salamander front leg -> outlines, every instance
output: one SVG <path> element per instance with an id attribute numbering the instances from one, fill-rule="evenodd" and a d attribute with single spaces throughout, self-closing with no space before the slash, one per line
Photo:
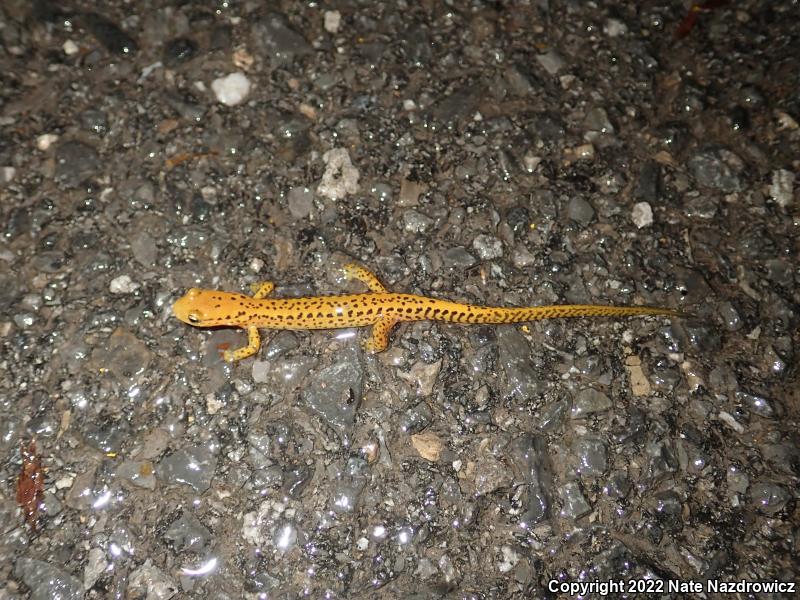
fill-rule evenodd
<path id="1" fill-rule="evenodd" d="M 234 350 L 224 350 L 223 357 L 226 362 L 232 362 L 241 360 L 249 357 L 256 353 L 259 350 L 261 342 L 259 333 L 257 327 L 253 326 L 249 326 L 247 329 L 248 335 L 248 346 Z"/>
<path id="2" fill-rule="evenodd" d="M 250 288 L 253 294 L 253 299 L 260 299 L 264 298 L 270 294 L 274 288 L 274 284 L 271 282 L 266 281 L 262 282 L 257 282 L 250 285 Z"/>
<path id="3" fill-rule="evenodd" d="M 371 292 L 378 293 L 385 293 L 389 292 L 386 288 L 373 273 L 364 268 L 359 265 L 352 263 L 350 263 L 343 266 L 344 275 L 348 279 L 353 279 L 361 281 L 368 287 Z"/>
<path id="4" fill-rule="evenodd" d="M 392 328 L 399 320 L 392 318 L 383 317 L 374 324 L 372 328 L 370 337 L 362 342 L 362 346 L 365 352 L 370 353 L 377 353 L 382 352 L 387 348 L 389 339 L 389 334 Z"/>

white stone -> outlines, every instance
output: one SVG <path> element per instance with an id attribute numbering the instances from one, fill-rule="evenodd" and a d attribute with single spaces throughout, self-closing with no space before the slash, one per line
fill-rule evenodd
<path id="1" fill-rule="evenodd" d="M 249 264 L 249 269 L 256 273 L 260 272 L 264 267 L 265 264 L 262 258 L 257 257 L 253 257 Z"/>
<path id="2" fill-rule="evenodd" d="M 109 287 L 109 291 L 113 294 L 127 294 L 135 292 L 140 286 L 139 284 L 135 282 L 127 275 L 121 275 L 112 280 Z"/>
<path id="3" fill-rule="evenodd" d="M 347 150 L 343 148 L 335 148 L 326 152 L 322 157 L 326 168 L 316 192 L 332 200 L 338 200 L 349 194 L 355 193 L 359 190 L 358 182 L 360 175 L 358 170 L 353 166 Z"/>
<path id="4" fill-rule="evenodd" d="M 332 33 L 338 33 L 341 23 L 341 12 L 334 10 L 332 11 L 325 11 L 324 16 L 324 27 L 327 32 Z"/>
<path id="5" fill-rule="evenodd" d="M 652 225 L 654 221 L 652 209 L 649 203 L 645 202 L 640 202 L 635 204 L 632 210 L 631 217 L 635 225 L 640 229 Z"/>
<path id="6" fill-rule="evenodd" d="M 242 524 L 242 529 L 241 534 L 243 539 L 253 545 L 260 545 L 265 541 L 261 529 L 261 520 L 260 515 L 256 512 L 250 512 L 243 515 Z"/>
<path id="7" fill-rule="evenodd" d="M 509 546 L 505 545 L 501 547 L 502 559 L 498 566 L 498 570 L 502 573 L 507 573 L 519 562 L 519 555 Z"/>
<path id="8" fill-rule="evenodd" d="M 74 41 L 70 40 L 66 40 L 62 46 L 63 51 L 67 56 L 71 56 L 77 54 L 79 50 L 78 45 Z"/>
<path id="9" fill-rule="evenodd" d="M 37 148 L 42 151 L 48 150 L 53 143 L 59 139 L 59 136 L 56 134 L 44 134 L 37 137 L 36 142 Z"/>
<path id="10" fill-rule="evenodd" d="M 523 158 L 523 167 L 527 173 L 533 173 L 542 161 L 542 157 L 536 155 L 528 151 Z"/>
<path id="11" fill-rule="evenodd" d="M 243 102 L 250 92 L 251 84 L 248 78 L 242 73 L 236 72 L 214 80 L 211 84 L 211 88 L 219 102 L 228 106 L 235 106 Z"/>
<path id="12" fill-rule="evenodd" d="M 628 34 L 628 26 L 623 22 L 614 18 L 608 18 L 603 27 L 604 32 L 608 37 L 614 38 Z"/>
<path id="13" fill-rule="evenodd" d="M 217 414 L 225 405 L 225 403 L 219 400 L 216 394 L 212 393 L 206 394 L 206 409 L 208 414 L 213 415 Z"/>

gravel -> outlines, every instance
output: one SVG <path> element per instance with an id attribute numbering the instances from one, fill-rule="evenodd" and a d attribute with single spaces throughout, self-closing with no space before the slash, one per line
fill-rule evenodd
<path id="1" fill-rule="evenodd" d="M 800 276 L 796 259 L 799 131 L 796 4 L 745 1 L 700 11 L 688 32 L 686 3 L 425 3 L 404 8 L 392 3 L 264 3 L 108 2 L 91 13 L 46 0 L 0 6 L 0 215 L 0 458 L 0 522 L 0 598 L 553 597 L 551 581 L 797 581 L 798 399 L 796 378 Z M 363 291 L 363 285 L 343 281 L 337 268 L 354 260 L 373 270 L 390 289 L 494 306 L 562 303 L 641 304 L 677 308 L 681 318 L 583 319 L 488 327 L 424 322 L 396 326 L 385 354 L 364 355 L 358 330 L 266 332 L 258 356 L 229 366 L 219 352 L 246 344 L 243 331 L 193 329 L 171 317 L 170 305 L 191 286 L 247 292 L 255 281 L 275 281 L 275 296 Z M 33 438 L 45 470 L 35 532 L 15 500 L 17 479 L 26 468 L 19 448 Z"/>

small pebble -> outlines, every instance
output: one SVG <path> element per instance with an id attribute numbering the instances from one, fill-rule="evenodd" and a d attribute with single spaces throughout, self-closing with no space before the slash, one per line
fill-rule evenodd
<path id="1" fill-rule="evenodd" d="M 243 102 L 245 98 L 249 95 L 251 84 L 248 78 L 242 73 L 237 72 L 215 80 L 211 82 L 211 87 L 216 97 L 217 101 L 228 106 L 235 106 Z"/>
<path id="2" fill-rule="evenodd" d="M 251 68 L 255 61 L 255 57 L 243 48 L 235 50 L 232 56 L 232 63 L 238 68 L 246 71 Z"/>
<path id="3" fill-rule="evenodd" d="M 570 200 L 567 208 L 567 212 L 570 219 L 584 226 L 588 225 L 592 220 L 594 218 L 595 212 L 592 206 L 583 198 L 576 196 Z"/>
<path id="4" fill-rule="evenodd" d="M 628 34 L 628 26 L 623 22 L 614 18 L 608 18 L 604 24 L 603 31 L 609 38 L 614 38 Z"/>
<path id="5" fill-rule="evenodd" d="M 562 502 L 561 509 L 559 515 L 563 518 L 575 520 L 591 511 L 591 507 L 580 489 L 580 485 L 576 482 L 568 482 L 559 488 L 559 492 Z"/>
<path id="6" fill-rule="evenodd" d="M 631 217 L 635 225 L 640 229 L 649 226 L 653 224 L 653 214 L 651 206 L 648 202 L 640 202 L 635 204 L 632 210 Z"/>
<path id="7" fill-rule="evenodd" d="M 645 375 L 641 366 L 641 359 L 637 356 L 628 356 L 625 362 L 625 367 L 629 374 L 631 390 L 634 396 L 640 397 L 647 396 L 651 393 L 652 389 L 648 379 Z"/>
<path id="8" fill-rule="evenodd" d="M 458 247 L 451 248 L 444 252 L 442 257 L 444 265 L 448 268 L 457 269 L 463 271 L 475 265 L 477 261 L 463 246 L 456 246 Z"/>
<path id="9" fill-rule="evenodd" d="M 515 267 L 519 268 L 523 268 L 535 263 L 536 261 L 536 256 L 525 248 L 525 247 L 521 245 L 514 249 L 512 256 L 512 261 Z"/>
<path id="10" fill-rule="evenodd" d="M 435 433 L 429 432 L 422 433 L 411 435 L 411 442 L 413 447 L 421 457 L 430 462 L 437 462 L 441 455 L 444 445 L 441 439 Z"/>
<path id="11" fill-rule="evenodd" d="M 132 280 L 128 275 L 122 275 L 115 278 L 110 282 L 109 291 L 113 294 L 129 294 L 134 292 L 141 286 Z"/>
<path id="12" fill-rule="evenodd" d="M 287 197 L 288 209 L 293 218 L 298 219 L 304 219 L 309 217 L 312 213 L 314 209 L 313 198 L 313 191 L 309 188 L 305 186 L 295 186 L 288 192 Z"/>
<path id="13" fill-rule="evenodd" d="M 506 573 L 512 570 L 519 561 L 520 557 L 509 545 L 501 546 L 502 560 L 497 566 L 499 573 Z"/>
<path id="14" fill-rule="evenodd" d="M 541 156 L 536 155 L 528 151 L 523 158 L 523 167 L 526 173 L 533 173 L 543 160 Z"/>
<path id="15" fill-rule="evenodd" d="M 403 213 L 403 226 L 404 230 L 410 233 L 419 234 L 424 233 L 429 230 L 434 223 L 434 220 L 415 210 L 408 210 Z"/>
<path id="16" fill-rule="evenodd" d="M 71 56 L 77 54 L 79 50 L 79 46 L 71 40 L 66 40 L 62 46 L 63 51 L 67 56 Z"/>
<path id="17" fill-rule="evenodd" d="M 341 23 L 341 12 L 334 10 L 332 11 L 326 11 L 324 14 L 324 27 L 327 32 L 332 33 L 338 33 Z"/>
<path id="18" fill-rule="evenodd" d="M 565 61 L 556 51 L 551 49 L 544 53 L 537 55 L 536 59 L 540 66 L 550 75 L 555 75 L 565 67 Z"/>
<path id="19" fill-rule="evenodd" d="M 359 171 L 353 166 L 347 148 L 334 148 L 324 153 L 322 158 L 327 166 L 317 189 L 318 194 L 333 200 L 341 199 L 347 195 L 356 193 L 359 188 L 358 181 L 360 177 Z"/>
<path id="20" fill-rule="evenodd" d="M 738 174 L 743 168 L 743 164 L 740 158 L 728 150 L 717 148 L 704 148 L 697 151 L 688 161 L 688 166 L 691 173 L 700 187 L 713 188 L 725 193 L 732 193 L 741 190 L 741 181 Z"/>
<path id="21" fill-rule="evenodd" d="M 596 107 L 587 112 L 584 121 L 584 126 L 591 131 L 606 133 L 614 133 L 615 129 L 609 118 L 604 108 Z"/>
<path id="22" fill-rule="evenodd" d="M 99 548 L 93 548 L 88 552 L 83 580 L 84 589 L 90 589 L 101 575 L 109 566 L 105 559 L 106 552 Z"/>
<path id="23" fill-rule="evenodd" d="M 472 246 L 482 260 L 492 260 L 502 257 L 503 253 L 503 246 L 501 241 L 495 237 L 484 234 L 480 234 L 474 238 Z"/>
<path id="24" fill-rule="evenodd" d="M 54 142 L 56 142 L 59 138 L 59 136 L 55 134 L 44 134 L 37 137 L 36 142 L 37 148 L 42 151 L 48 150 Z"/>
<path id="25" fill-rule="evenodd" d="M 261 258 L 255 257 L 251 259 L 249 265 L 249 269 L 255 273 L 260 272 L 263 268 L 265 263 Z"/>
<path id="26" fill-rule="evenodd" d="M 158 248 L 155 239 L 145 231 L 141 231 L 133 237 L 130 242 L 131 249 L 134 257 L 141 265 L 148 267 L 152 266 L 156 262 L 158 255 Z"/>
<path id="27" fill-rule="evenodd" d="M 735 431 L 740 434 L 744 432 L 744 427 L 739 423 L 735 419 L 731 414 L 726 411 L 720 411 L 718 415 L 719 420 L 725 423 Z"/>

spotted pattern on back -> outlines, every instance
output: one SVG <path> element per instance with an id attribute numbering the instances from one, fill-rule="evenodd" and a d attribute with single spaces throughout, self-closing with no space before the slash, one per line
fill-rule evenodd
<path id="1" fill-rule="evenodd" d="M 356 265 L 345 265 L 344 272 L 347 277 L 361 281 L 371 289 L 368 293 L 290 298 L 265 298 L 274 288 L 271 282 L 253 284 L 254 296 L 211 290 L 192 288 L 174 304 L 173 311 L 176 317 L 189 324 L 200 327 L 230 326 L 248 329 L 249 343 L 247 347 L 225 353 L 226 360 L 239 360 L 256 352 L 261 344 L 257 328 L 298 330 L 305 329 L 330 329 L 373 325 L 372 335 L 363 346 L 370 352 L 380 352 L 386 348 L 392 327 L 398 322 L 428 320 L 462 323 L 505 324 L 556 318 L 598 316 L 615 317 L 641 315 L 655 315 L 676 316 L 676 312 L 670 309 L 642 306 L 561 305 L 521 307 L 496 307 L 465 304 L 416 295 L 389 292 L 372 273 Z"/>

